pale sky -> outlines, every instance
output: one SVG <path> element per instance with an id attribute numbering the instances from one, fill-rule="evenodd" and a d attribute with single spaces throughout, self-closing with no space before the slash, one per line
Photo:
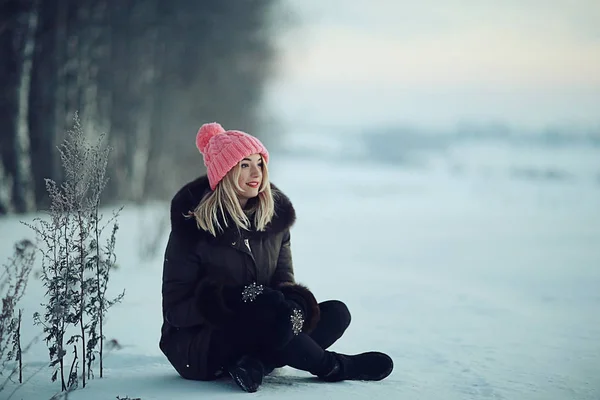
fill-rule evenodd
<path id="1" fill-rule="evenodd" d="M 600 124 L 600 0 L 498 0 L 494 1 L 480 0 L 287 0 L 298 13 L 299 24 L 290 33 L 280 37 L 282 49 L 279 78 L 274 86 L 272 100 L 278 111 L 291 120 L 302 118 L 332 124 L 351 115 L 354 119 L 379 122 L 404 121 L 434 125 L 444 125 L 466 119 L 491 119 L 532 126 L 568 121 Z"/>

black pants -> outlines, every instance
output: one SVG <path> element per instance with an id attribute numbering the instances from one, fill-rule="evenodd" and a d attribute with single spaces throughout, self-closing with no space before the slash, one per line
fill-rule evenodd
<path id="1" fill-rule="evenodd" d="M 320 303 L 320 319 L 318 325 L 310 335 L 302 333 L 296 336 L 285 346 L 281 350 L 264 352 L 255 355 L 263 361 L 267 367 L 275 368 L 287 365 L 291 367 L 317 374 L 321 367 L 325 353 L 324 350 L 328 348 L 340 338 L 350 324 L 351 316 L 347 307 L 343 302 L 336 300 L 331 300 Z M 215 332 L 212 338 L 209 350 L 207 370 L 212 374 L 218 375 L 220 371 L 239 357 L 251 351 L 236 343 L 235 334 L 228 332 Z"/>

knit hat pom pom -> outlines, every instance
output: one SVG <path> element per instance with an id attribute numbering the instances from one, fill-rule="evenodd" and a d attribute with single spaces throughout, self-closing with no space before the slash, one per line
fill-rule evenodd
<path id="1" fill-rule="evenodd" d="M 207 145 L 210 139 L 215 136 L 226 131 L 220 124 L 216 122 L 211 123 L 207 123 L 202 125 L 199 130 L 196 137 L 196 145 L 199 151 L 204 154 Z"/>

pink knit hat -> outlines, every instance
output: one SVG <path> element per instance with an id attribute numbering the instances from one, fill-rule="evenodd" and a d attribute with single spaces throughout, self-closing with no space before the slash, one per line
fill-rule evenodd
<path id="1" fill-rule="evenodd" d="M 256 153 L 261 154 L 265 163 L 268 163 L 269 153 L 262 143 L 256 138 L 244 132 L 237 130 L 226 130 L 217 122 L 203 124 L 199 130 L 196 137 L 196 146 L 203 155 L 211 189 L 214 191 L 217 185 L 230 170 L 240 162 L 243 158 Z"/>

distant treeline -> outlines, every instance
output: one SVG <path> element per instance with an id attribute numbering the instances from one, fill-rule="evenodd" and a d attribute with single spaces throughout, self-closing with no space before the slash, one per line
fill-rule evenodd
<path id="1" fill-rule="evenodd" d="M 48 206 L 44 177 L 60 182 L 63 175 L 57 149 L 78 112 L 87 135 L 107 134 L 107 142 L 113 149 L 109 169 L 110 181 L 104 201 L 140 201 L 150 198 L 166 198 L 178 185 L 203 171 L 202 160 L 194 146 L 194 133 L 201 123 L 218 119 L 224 126 L 254 131 L 261 126 L 260 108 L 264 84 L 273 72 L 275 51 L 273 39 L 286 16 L 278 0 L 126 0 L 2 0 L 0 6 L 0 214 L 30 212 Z"/>

